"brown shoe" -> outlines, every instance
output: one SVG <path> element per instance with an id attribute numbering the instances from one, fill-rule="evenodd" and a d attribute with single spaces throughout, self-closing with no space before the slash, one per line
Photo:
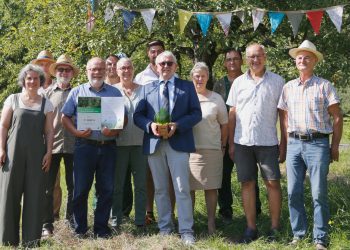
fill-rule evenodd
<path id="1" fill-rule="evenodd" d="M 156 223 L 156 222 L 153 212 L 149 212 L 149 210 L 146 214 L 145 219 L 145 225 L 149 225 L 155 223 Z"/>

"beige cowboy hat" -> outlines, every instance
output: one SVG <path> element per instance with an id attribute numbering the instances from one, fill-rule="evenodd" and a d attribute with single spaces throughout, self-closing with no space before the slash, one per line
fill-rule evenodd
<path id="1" fill-rule="evenodd" d="M 49 62 L 54 63 L 55 61 L 50 51 L 46 50 L 41 51 L 38 55 L 37 58 L 31 61 L 32 64 L 37 64 L 41 62 Z"/>
<path id="2" fill-rule="evenodd" d="M 73 71 L 73 77 L 77 76 L 78 75 L 80 70 L 79 69 L 78 67 L 74 65 L 72 60 L 68 55 L 64 54 L 60 56 L 59 56 L 56 62 L 50 65 L 49 72 L 52 76 L 56 76 L 56 70 L 57 66 L 62 65 L 64 65 L 72 67 Z"/>
<path id="3" fill-rule="evenodd" d="M 292 58 L 296 58 L 298 52 L 303 51 L 308 51 L 312 53 L 317 57 L 318 61 L 318 62 L 323 60 L 323 54 L 318 51 L 317 50 L 315 45 L 311 42 L 307 40 L 306 40 L 301 43 L 301 44 L 298 48 L 294 48 L 289 50 L 289 54 Z"/>

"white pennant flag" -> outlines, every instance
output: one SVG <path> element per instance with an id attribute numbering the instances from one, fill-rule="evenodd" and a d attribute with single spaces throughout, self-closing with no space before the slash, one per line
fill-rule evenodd
<path id="1" fill-rule="evenodd" d="M 217 14 L 216 16 L 220 23 L 223 29 L 226 36 L 227 36 L 229 32 L 230 26 L 232 15 L 232 13 L 230 12 L 228 13 Z"/>
<path id="2" fill-rule="evenodd" d="M 290 23 L 291 23 L 293 33 L 294 37 L 297 35 L 300 24 L 304 15 L 304 13 L 300 12 L 287 12 L 286 14 Z"/>
<path id="3" fill-rule="evenodd" d="M 326 11 L 328 14 L 330 18 L 336 27 L 339 33 L 340 33 L 341 29 L 342 21 L 343 11 L 343 7 L 345 6 L 335 6 L 333 7 L 327 8 Z"/>
<path id="4" fill-rule="evenodd" d="M 243 24 L 244 22 L 245 16 L 244 11 L 239 11 L 235 12 L 235 15 L 240 19 Z"/>
<path id="5" fill-rule="evenodd" d="M 254 9 L 253 11 L 252 9 L 252 13 L 253 23 L 254 31 L 255 31 L 261 22 L 265 14 L 265 11 L 263 10 L 258 9 Z"/>
<path id="6" fill-rule="evenodd" d="M 104 18 L 105 22 L 106 22 L 110 21 L 113 17 L 114 16 L 114 12 L 112 8 L 109 6 L 105 9 L 105 13 Z"/>
<path id="7" fill-rule="evenodd" d="M 148 9 L 144 9 L 140 10 L 142 16 L 147 27 L 149 32 L 151 32 L 153 20 L 156 12 L 156 10 L 152 8 Z"/>

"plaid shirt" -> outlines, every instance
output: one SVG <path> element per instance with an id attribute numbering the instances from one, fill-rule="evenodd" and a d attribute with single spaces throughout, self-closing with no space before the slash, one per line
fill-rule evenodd
<path id="1" fill-rule="evenodd" d="M 335 90 L 335 89 L 329 81 L 316 76 L 313 76 L 303 84 L 302 84 L 299 78 L 289 81 L 284 87 L 279 101 L 278 108 L 283 110 L 288 111 L 288 133 L 293 132 L 306 134 L 318 132 L 320 133 L 329 134 L 333 132 L 330 116 L 327 108 L 332 105 L 340 102 Z"/>

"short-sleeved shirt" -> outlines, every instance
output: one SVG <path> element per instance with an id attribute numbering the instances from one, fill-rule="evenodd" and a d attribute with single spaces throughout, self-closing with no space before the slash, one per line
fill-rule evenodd
<path id="1" fill-rule="evenodd" d="M 220 95 L 214 92 L 210 91 L 210 95 L 207 97 L 202 95 L 198 95 L 201 107 L 202 113 L 202 120 L 197 124 L 193 128 L 193 132 L 195 141 L 195 145 L 196 149 L 221 149 L 221 132 L 220 125 L 227 124 L 228 122 L 228 116 L 226 106 L 224 101 Z"/>
<path id="2" fill-rule="evenodd" d="M 335 89 L 329 81 L 316 76 L 313 76 L 303 84 L 302 84 L 299 78 L 289 81 L 284 87 L 277 107 L 288 112 L 288 132 L 293 132 L 305 134 L 318 132 L 321 133 L 329 134 L 333 132 L 330 116 L 327 108 L 332 105 L 340 102 L 339 98 L 336 93 Z"/>
<path id="3" fill-rule="evenodd" d="M 236 122 L 234 138 L 234 142 L 242 145 L 251 146 L 272 146 L 278 144 L 277 131 L 276 125 L 277 121 L 277 106 L 283 86 L 285 82 L 282 77 L 270 71 L 266 70 L 262 78 L 259 82 L 255 82 L 248 71 L 234 80 L 226 104 L 236 109 Z"/>
<path id="4" fill-rule="evenodd" d="M 115 85 L 114 86 L 119 89 L 122 94 L 124 98 L 124 104 L 127 110 L 128 114 L 128 124 L 118 136 L 117 141 L 117 145 L 120 146 L 142 146 L 143 142 L 143 138 L 144 132 L 134 124 L 133 117 L 136 107 L 141 98 L 140 99 L 141 95 L 142 86 L 138 85 L 134 90 L 131 96 L 126 95 L 124 91 L 121 83 L 119 83 Z"/>
<path id="5" fill-rule="evenodd" d="M 153 71 L 150 64 L 149 64 L 144 71 L 141 72 L 137 74 L 134 80 L 134 82 L 135 82 L 140 85 L 145 85 L 147 84 L 155 81 L 158 80 L 159 77 L 156 72 Z"/>
<path id="6" fill-rule="evenodd" d="M 110 85 L 103 83 L 102 88 L 98 91 L 94 90 L 88 82 L 73 88 L 69 94 L 67 99 L 61 111 L 65 115 L 69 117 L 77 117 L 77 113 L 78 97 L 122 97 L 122 95 L 118 89 Z M 89 139 L 101 141 L 104 140 L 111 140 L 116 138 L 114 137 L 109 137 L 105 136 L 99 131 L 93 130 L 91 134 L 88 138 Z M 78 119 L 74 119 L 74 124 L 76 127 L 76 120 Z"/>
<path id="7" fill-rule="evenodd" d="M 41 101 L 40 104 L 35 104 L 32 106 L 28 106 L 23 103 L 21 99 L 22 98 L 18 98 L 18 102 L 19 108 L 27 109 L 28 110 L 40 111 L 41 109 Z M 15 108 L 15 100 L 14 96 L 17 95 L 21 96 L 20 95 L 22 94 L 11 94 L 11 95 L 7 97 L 4 103 L 4 107 L 11 107 L 12 110 L 16 109 Z M 51 101 L 47 99 L 45 103 L 44 112 L 45 116 L 48 112 L 52 112 L 54 109 L 53 105 Z"/>
<path id="8" fill-rule="evenodd" d="M 58 87 L 57 83 L 51 86 L 51 90 L 47 92 L 46 96 L 52 103 L 54 107 L 54 122 L 53 120 L 54 134 L 53 149 L 52 154 L 64 153 L 68 153 L 72 154 L 74 151 L 74 147 L 75 139 L 73 135 L 67 130 L 62 126 L 61 119 L 62 115 L 61 110 L 66 101 L 72 87 L 66 89 L 62 89 Z"/>

